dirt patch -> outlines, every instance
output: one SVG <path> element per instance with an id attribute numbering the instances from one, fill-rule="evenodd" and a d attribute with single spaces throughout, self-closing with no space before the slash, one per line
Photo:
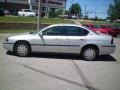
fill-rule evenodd
<path id="1" fill-rule="evenodd" d="M 15 29 L 16 30 L 21 30 L 19 29 L 24 30 L 32 30 L 36 29 L 37 25 L 38 24 L 28 23 L 12 23 L 0 22 L 0 30 L 10 30 L 11 28 L 11 30 Z M 42 28 L 48 26 L 50 24 L 42 24 L 40 28 Z"/>

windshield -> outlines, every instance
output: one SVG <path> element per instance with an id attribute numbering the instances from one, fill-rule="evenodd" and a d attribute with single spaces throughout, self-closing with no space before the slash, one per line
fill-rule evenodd
<path id="1" fill-rule="evenodd" d="M 31 34 L 36 34 L 40 32 L 43 28 L 39 29 L 41 30 L 37 30 L 35 31 L 29 33 Z"/>
<path id="2" fill-rule="evenodd" d="M 33 12 L 30 10 L 24 10 L 24 12 Z"/>

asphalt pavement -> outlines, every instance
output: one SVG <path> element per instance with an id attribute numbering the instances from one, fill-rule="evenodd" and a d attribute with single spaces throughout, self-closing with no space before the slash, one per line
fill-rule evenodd
<path id="1" fill-rule="evenodd" d="M 41 54 L 43 53 L 37 54 L 33 54 L 29 57 L 18 57 L 14 55 L 11 53 L 7 53 L 7 51 L 3 49 L 2 43 L 6 37 L 13 35 L 14 34 L 0 34 L 0 90 L 120 90 L 120 42 L 120 38 L 114 38 L 116 46 L 116 50 L 114 54 L 110 55 L 106 55 L 98 57 L 95 61 L 86 61 L 76 55 L 48 54 Z"/>

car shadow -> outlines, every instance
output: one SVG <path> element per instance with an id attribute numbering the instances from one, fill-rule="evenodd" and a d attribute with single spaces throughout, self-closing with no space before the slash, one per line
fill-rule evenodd
<path id="1" fill-rule="evenodd" d="M 78 55 L 73 54 L 75 55 L 65 54 L 50 54 L 46 53 L 48 54 L 33 54 L 29 57 L 40 58 L 44 58 L 57 59 L 61 59 L 74 60 L 80 60 L 87 61 L 89 60 L 84 60 L 83 58 Z M 94 61 L 117 61 L 113 56 L 109 55 L 100 55 L 102 56 L 98 56 Z"/>
<path id="2" fill-rule="evenodd" d="M 113 56 L 109 55 L 100 55 L 102 56 L 98 56 L 95 60 L 96 61 L 113 61 L 117 62 L 117 61 Z"/>
<path id="3" fill-rule="evenodd" d="M 27 57 L 30 58 L 32 57 L 37 58 L 44 58 L 49 59 L 47 58 L 52 59 L 60 59 L 73 60 L 79 60 L 88 61 L 86 60 L 85 60 L 81 57 L 79 55 L 73 54 L 75 55 L 71 54 L 62 54 L 48 53 L 34 53 L 29 56 Z M 117 62 L 117 61 L 113 56 L 109 55 L 100 55 L 102 56 L 98 56 L 94 61 L 110 61 Z M 11 52 L 7 52 L 6 54 L 9 55 L 13 55 L 13 56 L 15 55 Z"/>

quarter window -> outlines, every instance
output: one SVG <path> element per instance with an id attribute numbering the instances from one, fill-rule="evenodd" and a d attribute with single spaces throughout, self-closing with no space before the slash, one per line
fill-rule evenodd
<path id="1" fill-rule="evenodd" d="M 83 32 L 82 35 L 83 36 L 85 36 L 90 32 L 85 29 L 81 28 Z"/>

